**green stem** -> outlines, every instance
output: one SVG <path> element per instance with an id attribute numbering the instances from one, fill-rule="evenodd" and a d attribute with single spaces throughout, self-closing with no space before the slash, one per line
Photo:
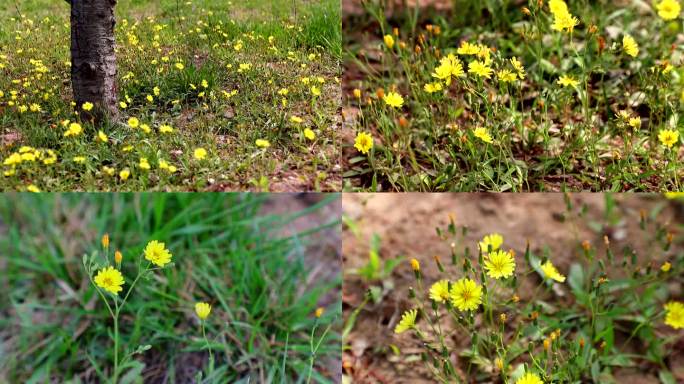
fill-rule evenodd
<path id="1" fill-rule="evenodd" d="M 115 343 L 114 352 L 114 363 L 113 384 L 117 384 L 119 371 L 118 366 L 118 360 L 119 332 L 118 321 L 119 307 L 117 302 L 115 300 L 116 310 L 116 316 L 114 316 L 114 339 Z"/>
<path id="2" fill-rule="evenodd" d="M 202 334 L 204 338 L 206 346 L 209 352 L 210 364 L 209 366 L 210 368 L 209 372 L 211 373 L 213 370 L 213 356 L 212 351 L 205 332 L 204 320 L 201 321 L 201 326 Z"/>

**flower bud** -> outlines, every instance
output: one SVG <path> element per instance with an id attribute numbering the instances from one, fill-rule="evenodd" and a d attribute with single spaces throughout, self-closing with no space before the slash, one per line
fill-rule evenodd
<path id="1" fill-rule="evenodd" d="M 318 307 L 315 311 L 315 316 L 316 318 L 320 318 L 323 314 L 325 310 L 323 307 Z"/>
<path id="2" fill-rule="evenodd" d="M 114 255 L 114 259 L 117 264 L 120 264 L 122 261 L 122 253 L 118 250 L 117 250 Z"/>
<path id="3" fill-rule="evenodd" d="M 103 248 L 108 249 L 109 247 L 110 241 L 108 233 L 105 233 L 102 237 L 101 241 Z"/>

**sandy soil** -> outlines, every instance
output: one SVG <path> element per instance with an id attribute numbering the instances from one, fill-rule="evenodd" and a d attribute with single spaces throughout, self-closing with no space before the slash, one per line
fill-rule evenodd
<path id="1" fill-rule="evenodd" d="M 470 227 L 466 242 L 474 251 L 478 240 L 488 233 L 497 232 L 504 236 L 506 247 L 514 249 L 520 264 L 528 239 L 533 253 L 539 254 L 546 248 L 561 271 L 566 273 L 569 264 L 581 254 L 580 242 L 588 239 L 601 253 L 604 233 L 609 237 L 612 249 L 620 250 L 628 243 L 636 250 L 642 263 L 652 262 L 658 265 L 662 262 L 662 253 L 649 253 L 650 245 L 639 229 L 639 217 L 642 210 L 648 213 L 658 210 L 657 221 L 674 233 L 677 240 L 680 228 L 675 225 L 681 222 L 681 207 L 656 195 L 617 195 L 615 212 L 620 218 L 598 231 L 590 227 L 596 223 L 604 222 L 605 196 L 600 194 L 576 194 L 571 196 L 575 213 L 586 206 L 586 221 L 564 220 L 567 215 L 563 194 L 346 194 L 343 198 L 343 213 L 356 222 L 360 230 L 358 238 L 348 227 L 343 231 L 343 255 L 345 274 L 343 293 L 343 310 L 346 318 L 359 305 L 368 286 L 356 276 L 346 272 L 366 264 L 370 236 L 375 232 L 382 238 L 381 257 L 390 258 L 401 256 L 419 259 L 427 284 L 433 283 L 438 272 L 432 257 L 439 254 L 442 260 L 449 260 L 450 245 L 437 237 L 435 227 L 446 227 L 449 213 L 455 215 L 457 224 Z M 407 307 L 406 288 L 415 282 L 409 263 L 403 262 L 392 274 L 387 294 L 380 304 L 366 307 L 357 320 L 356 325 L 345 344 L 349 346 L 344 355 L 344 363 L 358 383 L 426 383 L 433 382 L 422 368 L 422 362 L 416 358 L 419 351 L 410 337 L 396 337 L 392 331 L 400 315 Z M 659 383 L 654 375 L 625 371 L 615 374 L 622 384 Z M 675 355 L 671 365 L 680 380 L 684 381 L 683 360 Z M 682 297 L 681 282 L 670 287 L 673 295 Z M 390 343 L 398 346 L 402 351 L 402 356 L 394 356 L 389 350 Z M 522 287 L 519 293 L 524 301 L 525 293 Z M 670 252 L 677 251 L 676 245 Z"/>

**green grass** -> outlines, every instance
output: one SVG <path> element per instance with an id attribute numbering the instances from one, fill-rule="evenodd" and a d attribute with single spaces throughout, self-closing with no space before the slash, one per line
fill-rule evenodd
<path id="1" fill-rule="evenodd" d="M 0 199 L 0 264 L 2 268 L 0 302 L 0 381 L 30 383 L 55 382 L 102 382 L 111 371 L 113 355 L 112 322 L 104 305 L 89 282 L 81 263 L 84 253 L 98 252 L 101 234 L 110 233 L 112 249 L 121 249 L 124 256 L 122 272 L 128 279 L 125 289 L 136 272 L 135 261 L 147 242 L 154 239 L 163 241 L 172 252 L 175 265 L 154 273 L 150 279 L 140 281 L 131 295 L 120 321 L 122 345 L 132 351 L 139 345 L 151 345 L 151 349 L 138 355 L 122 376 L 121 382 L 192 382 L 200 372 L 207 372 L 208 357 L 193 308 L 196 301 L 208 301 L 214 308 L 207 322 L 207 332 L 216 362 L 213 374 L 202 382 L 271 383 L 305 382 L 309 372 L 310 342 L 319 340 L 325 327 L 339 328 L 341 276 L 333 274 L 332 280 L 308 279 L 312 267 L 303 256 L 309 245 L 316 245 L 314 235 L 325 229 L 339 226 L 339 219 L 289 236 L 278 235 L 295 219 L 315 212 L 339 198 L 334 194 L 302 211 L 278 215 L 260 215 L 260 207 L 268 196 L 259 194 L 204 194 L 125 194 L 7 195 Z M 315 357 L 311 382 L 330 383 L 336 373 L 325 367 L 340 360 L 340 339 L 336 330 L 325 337 Z M 315 323 L 314 310 L 321 305 L 327 306 L 312 339 L 311 333 Z"/>
<path id="2" fill-rule="evenodd" d="M 534 0 L 526 2 L 487 1 L 454 1 L 454 11 L 436 12 L 427 7 L 419 9 L 398 8 L 390 18 L 380 1 L 365 1 L 365 13 L 345 22 L 344 49 L 349 81 L 344 84 L 351 129 L 344 134 L 345 191 L 553 191 L 566 190 L 657 191 L 682 190 L 681 139 L 669 147 L 659 140 L 659 133 L 668 130 L 684 135 L 681 114 L 684 101 L 682 77 L 682 47 L 675 42 L 682 31 L 682 16 L 669 22 L 660 18 L 651 2 L 628 2 L 618 5 L 607 2 L 567 2 L 570 13 L 580 21 L 571 33 L 555 31 L 548 3 Z M 478 56 L 456 53 L 462 42 L 482 45 L 490 56 L 491 79 L 467 72 Z M 447 84 L 434 76 L 442 58 L 452 53 L 462 62 L 464 75 Z M 499 79 L 498 71 L 514 71 L 511 59 L 515 57 L 524 65 L 526 76 L 507 83 Z M 354 137 L 360 133 L 372 134 L 375 146 L 365 154 L 354 148 Z M 381 97 L 393 90 L 405 98 L 401 108 L 388 107 Z M 639 52 L 634 58 L 623 49 L 623 36 L 631 35 L 639 45 Z M 476 128 L 485 128 L 493 140 L 488 143 L 474 136 Z M 557 82 L 563 76 L 573 76 L 578 85 L 563 87 Z M 427 93 L 425 85 L 440 82 L 443 90 Z M 383 36 L 390 34 L 397 43 L 391 48 L 383 43 Z M 362 98 L 353 97 L 353 89 L 360 89 Z"/>
<path id="3" fill-rule="evenodd" d="M 157 2 L 122 0 L 116 5 L 116 27 L 119 99 L 127 104 L 120 117 L 96 127 L 90 121 L 81 121 L 70 105 L 69 32 L 69 9 L 66 2 L 37 0 L 18 3 L 18 10 L 12 3 L 0 5 L 0 75 L 0 133 L 2 137 L 1 162 L 24 146 L 30 146 L 39 159 L 4 165 L 0 177 L 0 189 L 22 191 L 30 186 L 47 191 L 145 191 L 149 190 L 176 191 L 270 190 L 274 191 L 337 190 L 341 188 L 336 134 L 341 52 L 341 25 L 338 1 L 307 2 L 286 0 L 234 2 L 214 0 Z M 82 123 L 84 132 L 76 137 L 64 137 L 66 121 Z M 149 134 L 126 123 L 133 116 L 151 127 Z M 210 155 L 200 162 L 193 157 L 194 148 L 205 148 Z M 48 149 L 54 151 L 58 160 L 51 165 L 42 162 Z M 159 166 L 162 159 L 178 169 L 171 174 Z M 100 129 L 109 137 L 106 144 L 94 140 Z M 173 134 L 161 134 L 158 129 L 162 124 L 174 127 Z M 140 158 L 148 159 L 152 170 L 139 168 Z M 256 139 L 268 140 L 270 148 L 257 148 Z M 132 176 L 124 180 L 117 175 L 126 168 Z M 305 128 L 316 134 L 314 139 L 304 137 Z M 300 125 L 290 121 L 292 115 L 304 119 Z M 34 103 L 41 110 L 21 112 Z M 312 85 L 320 89 L 320 96 L 313 96 Z M 241 64 L 251 64 L 250 70 L 239 70 Z M 84 157 L 84 162 L 76 162 L 73 157 Z M 287 96 L 277 93 L 287 88 Z M 174 66 L 181 62 L 183 70 Z"/>

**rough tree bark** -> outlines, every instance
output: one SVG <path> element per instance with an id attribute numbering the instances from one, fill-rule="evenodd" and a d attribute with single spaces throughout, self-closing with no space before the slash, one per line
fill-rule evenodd
<path id="1" fill-rule="evenodd" d="M 114 10 L 117 0 L 66 0 L 71 6 L 71 73 L 73 94 L 78 110 L 99 120 L 106 114 L 113 119 L 118 115 L 117 102 L 115 41 L 114 32 L 115 21 Z M 92 102 L 96 107 L 89 113 L 80 110 L 81 105 L 86 102 Z"/>

